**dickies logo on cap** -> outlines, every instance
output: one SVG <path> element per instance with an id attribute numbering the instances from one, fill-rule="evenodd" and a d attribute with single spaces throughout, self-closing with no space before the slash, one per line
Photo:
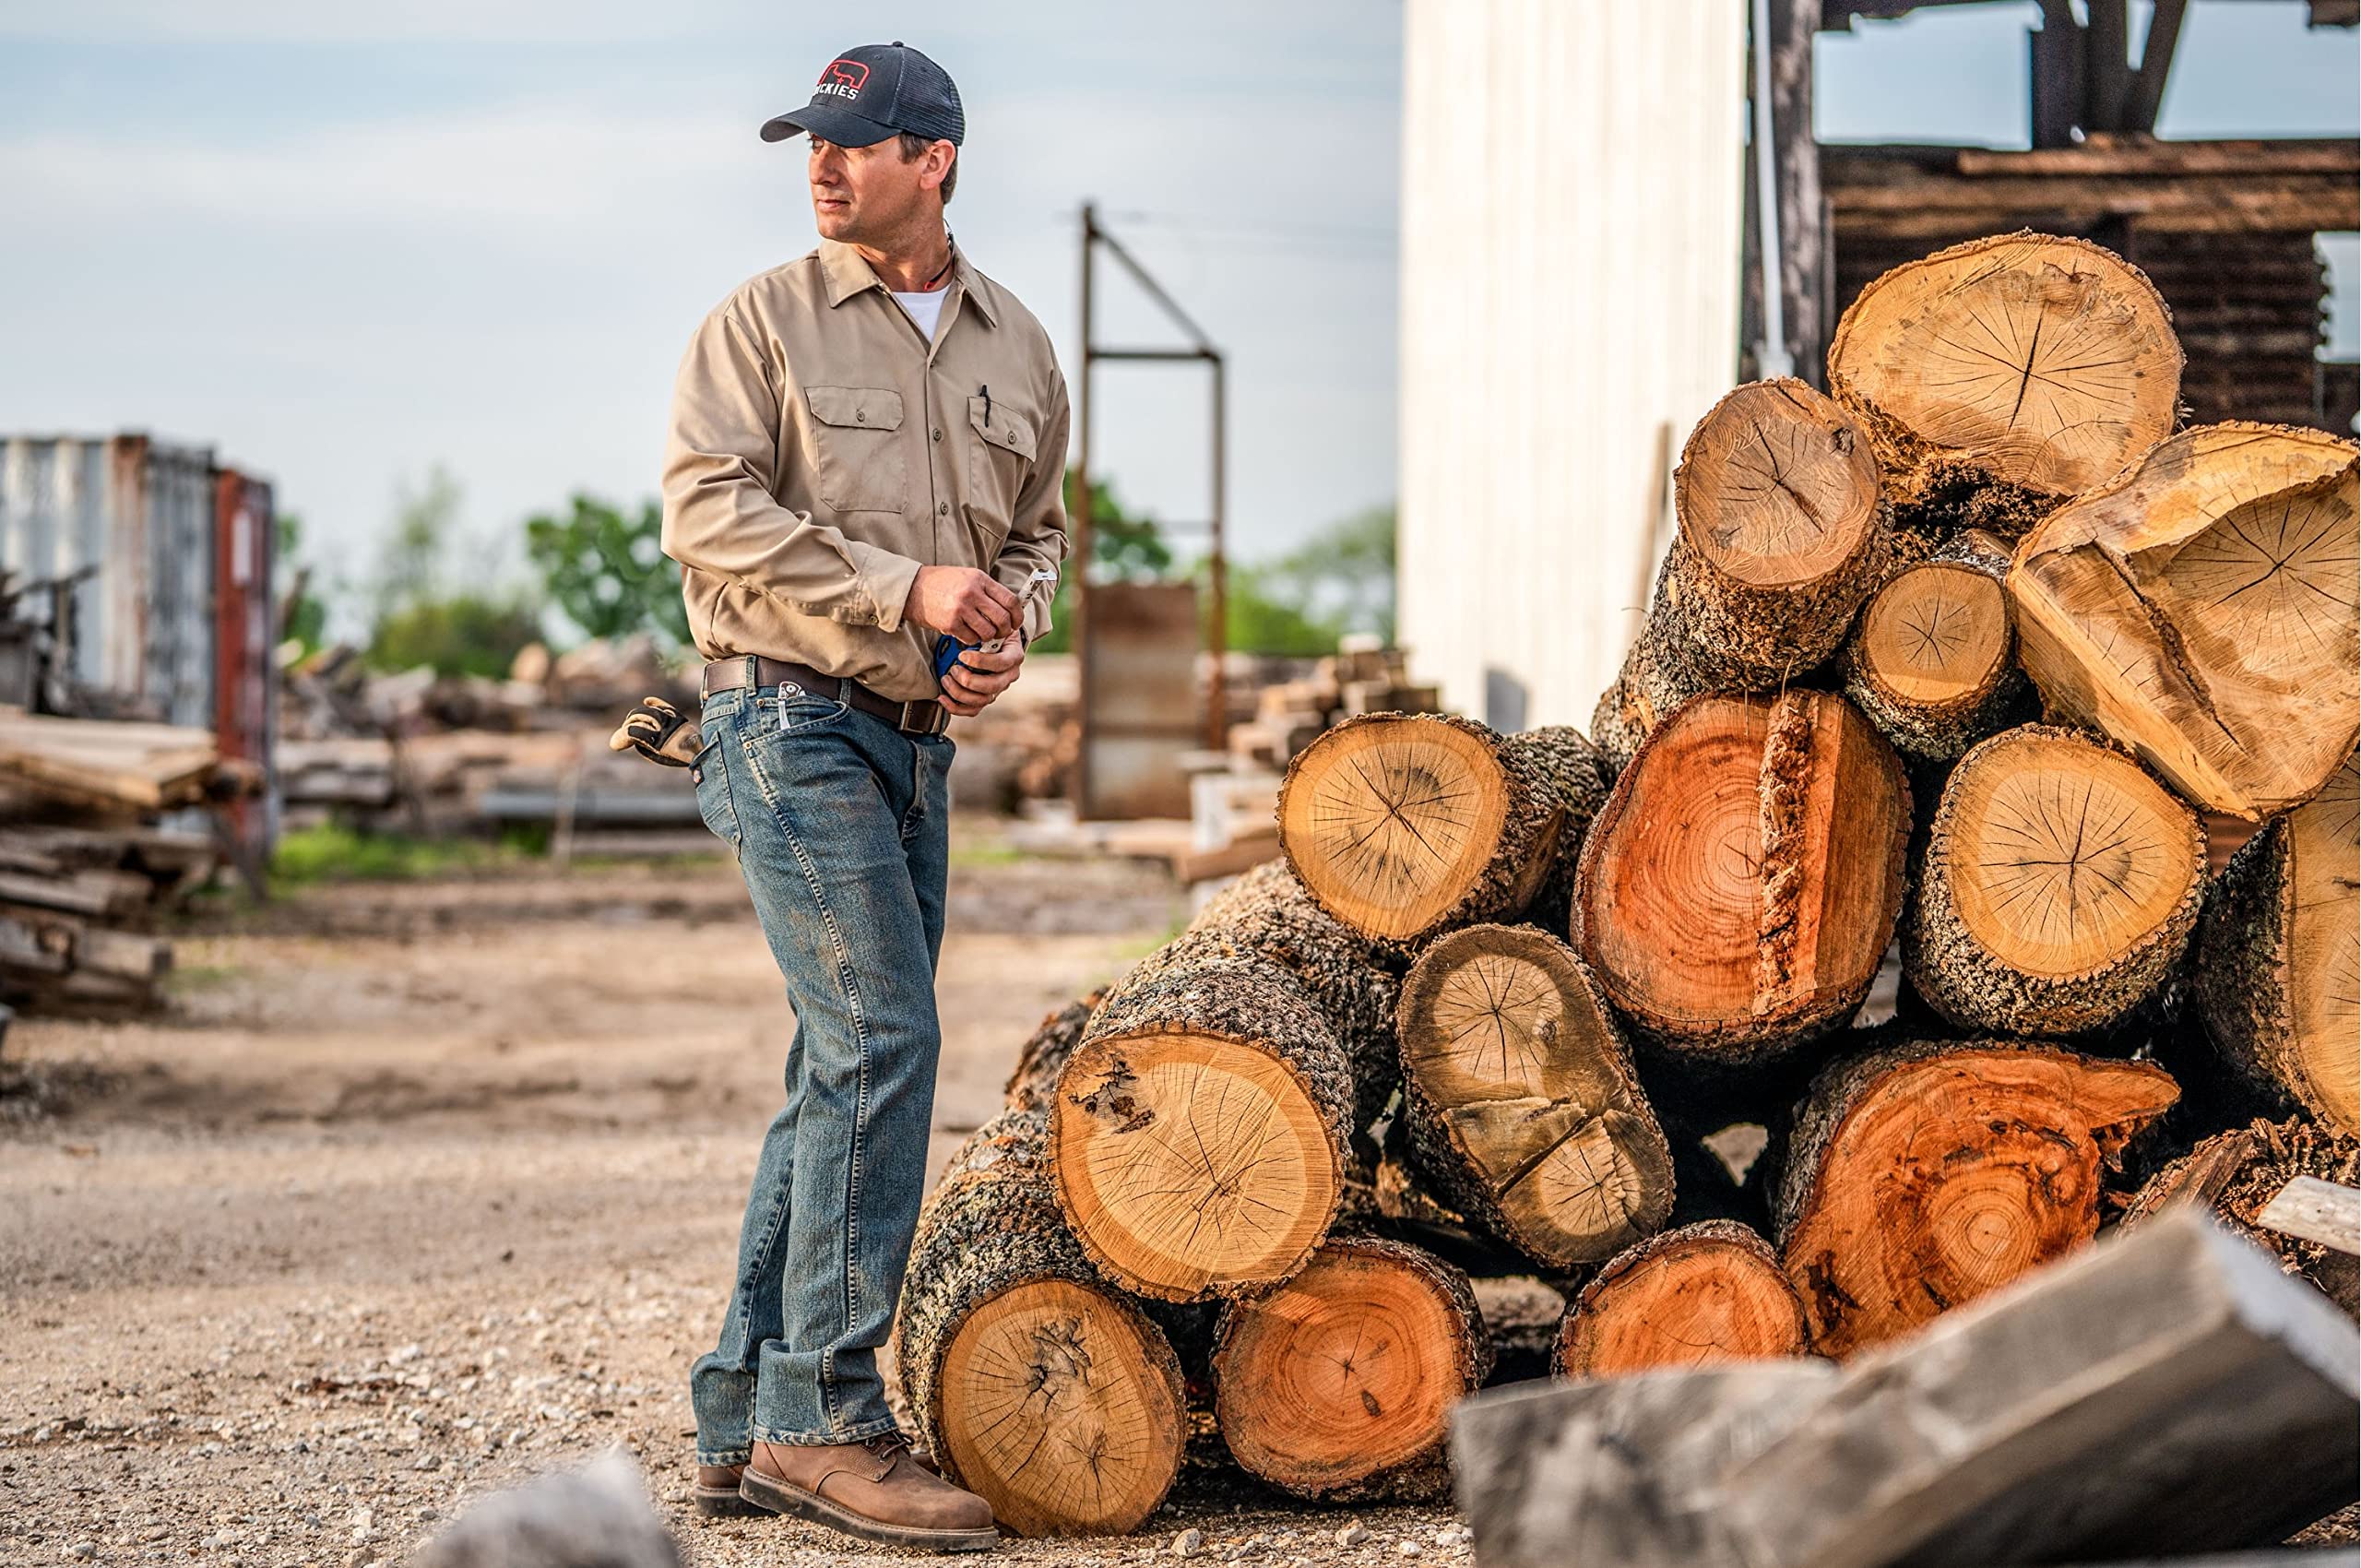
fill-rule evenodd
<path id="1" fill-rule="evenodd" d="M 778 141 L 802 132 L 844 147 L 866 147 L 902 133 L 959 145 L 964 141 L 964 113 L 955 86 L 941 66 L 919 51 L 899 42 L 849 49 L 829 62 L 820 74 L 809 106 L 774 117 L 762 127 L 763 140 Z"/>

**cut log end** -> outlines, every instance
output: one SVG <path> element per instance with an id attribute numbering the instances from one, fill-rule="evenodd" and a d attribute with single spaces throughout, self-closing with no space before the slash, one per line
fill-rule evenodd
<path id="1" fill-rule="evenodd" d="M 2361 1133 L 2361 780 L 2350 757 L 2319 794 L 2263 830 L 2237 851 L 2208 893 L 2198 944 L 2196 996 L 2209 1033 L 2225 1054 L 2251 1076 L 2336 1129 Z"/>
<path id="2" fill-rule="evenodd" d="M 1560 1325 L 1555 1370 L 1568 1378 L 1608 1377 L 1660 1368 L 1679 1368 L 1808 1354 L 1809 1325 L 1800 1300 L 1771 1247 L 1752 1229 L 1729 1221 L 1706 1221 L 1649 1239 L 1611 1259 L 1581 1292 Z"/>
<path id="3" fill-rule="evenodd" d="M 1916 503 L 1968 469 L 1987 483 L 2062 501 L 2105 481 L 2171 430 L 2177 413 L 2182 356 L 2162 298 L 2144 275 L 2097 245 L 2081 240 L 2022 233 L 1971 242 L 1889 271 L 1863 291 L 1840 321 L 1829 355 L 1830 386 L 1837 399 L 1861 414 L 1874 440 L 1889 493 L 1900 504 Z M 1976 514 L 1984 527 L 2010 521 L 2005 509 Z"/>
<path id="4" fill-rule="evenodd" d="M 1684 450 L 1677 479 L 1677 501 L 1683 539 L 1714 569 L 1748 587 L 1789 589 L 1811 583 L 1852 561 L 1879 523 L 1879 475 L 1867 442 L 1842 410 L 1800 381 L 1785 378 L 1744 385 L 1724 398 L 1696 428 Z"/>
<path id="5" fill-rule="evenodd" d="M 1326 1112 L 1283 1060 L 1249 1041 L 1177 1031 L 1086 1041 L 1069 1063 L 1051 1121 L 1051 1145 L 1062 1205 L 1093 1259 L 1119 1281 L 1145 1294 L 1180 1301 L 1275 1283 L 1301 1265 L 1326 1229 L 1338 1202 L 1338 1161 Z"/>
<path id="6" fill-rule="evenodd" d="M 1179 1467 L 1187 1421 L 1175 1382 L 1157 1372 L 1157 1358 L 1171 1360 L 1137 1311 L 1106 1293 L 1071 1280 L 1043 1279 L 1013 1286 L 971 1309 L 948 1346 L 941 1385 L 959 1392 L 943 1411 L 943 1436 L 961 1482 L 990 1501 L 1001 1523 L 1025 1536 L 1121 1534 L 1134 1528 L 1158 1505 Z"/>
<path id="7" fill-rule="evenodd" d="M 1460 904 L 1487 871 L 1509 812 L 1509 785 L 1492 743 L 1473 726 L 1425 718 L 1381 717 L 1338 726 L 1297 758 L 1281 801 L 1281 835 L 1287 857 L 1304 884 L 1339 920 L 1382 939 L 1402 940 L 1422 933 Z"/>
<path id="8" fill-rule="evenodd" d="M 1413 1247 L 1369 1238 L 1341 1238 L 1325 1244 L 1304 1271 L 1275 1292 L 1228 1307 L 1216 1354 L 1216 1419 L 1233 1456 L 1249 1471 L 1299 1494 L 1323 1495 L 1365 1485 L 1392 1472 L 1440 1463 L 1450 1407 L 1483 1381 L 1489 1356 L 1483 1326 L 1464 1275 Z"/>
<path id="9" fill-rule="evenodd" d="M 1444 1197 L 1532 1255 L 1559 1267 L 1596 1261 L 1662 1225 L 1672 1206 L 1671 1152 L 1639 1088 L 1613 1022 L 1569 948 L 1533 928 L 1485 925 L 1456 932 L 1429 947 L 1406 980 L 1400 1039 L 1414 1095 L 1403 1112 L 1412 1125 L 1412 1146 Z"/>
<path id="10" fill-rule="evenodd" d="M 1573 923 L 1578 946 L 1617 1005 L 1667 1046 L 1739 1057 L 1785 1046 L 1835 1021 L 1865 996 L 1898 916 L 1910 810 L 1908 788 L 1895 753 L 1845 701 L 1828 693 L 1795 692 L 1774 700 L 1707 695 L 1685 706 L 1655 732 L 1621 777 L 1585 848 Z"/>
<path id="11" fill-rule="evenodd" d="M 2009 576 L 2024 667 L 2054 710 L 2097 727 L 2133 749 L 2184 796 L 2208 810 L 2261 822 L 2310 797 L 2353 750 L 2361 715 L 2361 493 L 2354 443 L 2320 432 L 2236 422 L 2194 427 L 2161 443 L 2117 478 L 2058 510 L 2023 543 Z"/>
<path id="12" fill-rule="evenodd" d="M 1815 1349 L 1838 1357 L 1902 1334 L 1946 1310 L 1988 1292 L 2094 1237 L 2098 1224 L 2101 1170 L 2130 1136 L 2172 1106 L 2178 1094 L 2171 1076 L 2153 1065 L 2083 1057 L 2048 1048 L 1929 1043 L 1875 1055 L 1823 1077 L 1799 1120 L 1783 1206 L 1785 1265 L 1808 1310 Z"/>
<path id="13" fill-rule="evenodd" d="M 2207 866 L 2202 836 L 2196 815 L 2125 754 L 2076 731 L 2030 724 L 1995 736 L 1971 750 L 1952 771 L 1935 819 L 1907 954 L 1913 983 L 1940 1010 L 1962 1025 L 2023 1034 L 2059 1034 L 2094 1028 L 2118 1016 L 2152 991 L 2184 951 L 2198 912 Z"/>

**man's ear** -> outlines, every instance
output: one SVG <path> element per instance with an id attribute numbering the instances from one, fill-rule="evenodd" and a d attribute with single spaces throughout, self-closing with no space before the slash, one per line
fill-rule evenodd
<path id="1" fill-rule="evenodd" d="M 930 161 L 931 185 L 936 187 L 948 176 L 957 155 L 957 148 L 947 141 L 937 141 L 930 147 Z M 934 160 L 939 157 L 939 163 Z"/>

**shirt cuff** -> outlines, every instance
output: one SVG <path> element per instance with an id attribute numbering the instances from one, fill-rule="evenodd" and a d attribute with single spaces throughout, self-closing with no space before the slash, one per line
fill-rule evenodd
<path id="1" fill-rule="evenodd" d="M 874 614 L 874 625 L 891 634 L 900 629 L 907 602 L 921 564 L 917 560 L 871 546 L 864 551 L 860 571 L 861 590 Z"/>

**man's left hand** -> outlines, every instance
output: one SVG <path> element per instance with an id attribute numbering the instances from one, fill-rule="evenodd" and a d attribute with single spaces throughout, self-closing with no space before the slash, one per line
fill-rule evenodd
<path id="1" fill-rule="evenodd" d="M 957 717 L 975 717 L 1017 680 L 1026 652 L 1021 639 L 1012 637 L 996 652 L 979 648 L 964 652 L 943 676 L 940 700 L 948 711 Z"/>

